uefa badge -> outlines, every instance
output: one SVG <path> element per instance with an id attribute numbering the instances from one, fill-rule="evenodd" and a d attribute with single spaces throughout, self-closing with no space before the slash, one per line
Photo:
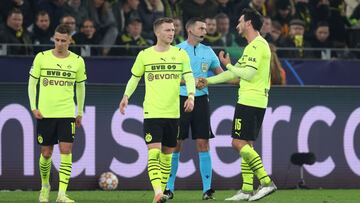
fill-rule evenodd
<path id="1" fill-rule="evenodd" d="M 209 67 L 207 63 L 202 62 L 201 65 L 202 72 L 204 72 L 204 73 L 208 71 Z"/>

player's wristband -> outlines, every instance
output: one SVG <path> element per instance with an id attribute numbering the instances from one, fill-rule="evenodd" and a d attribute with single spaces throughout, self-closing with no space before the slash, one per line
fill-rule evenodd
<path id="1" fill-rule="evenodd" d="M 195 98 L 194 95 L 190 94 L 189 96 L 188 94 L 188 99 L 190 99 L 194 101 Z"/>

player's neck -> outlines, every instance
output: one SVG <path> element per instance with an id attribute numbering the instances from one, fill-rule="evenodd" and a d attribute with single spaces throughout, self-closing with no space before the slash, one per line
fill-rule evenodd
<path id="1" fill-rule="evenodd" d="M 247 38 L 248 43 L 251 43 L 254 39 L 260 35 L 258 31 L 249 31 L 245 36 L 246 40 Z"/>
<path id="2" fill-rule="evenodd" d="M 61 51 L 54 49 L 52 49 L 52 52 L 55 57 L 60 58 L 65 58 L 69 56 L 70 54 L 71 53 L 67 50 L 65 51 Z"/>
<path id="3" fill-rule="evenodd" d="M 169 50 L 170 46 L 170 44 L 165 43 L 158 41 L 156 45 L 154 47 L 155 50 L 159 52 L 164 52 L 168 50 Z"/>

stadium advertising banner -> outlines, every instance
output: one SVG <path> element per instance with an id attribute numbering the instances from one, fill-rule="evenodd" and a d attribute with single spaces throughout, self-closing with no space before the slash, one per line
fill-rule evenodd
<path id="1" fill-rule="evenodd" d="M 357 76 L 360 75 L 360 60 L 302 60 L 288 60 L 282 59 L 282 66 L 286 72 L 287 84 L 290 85 L 336 85 L 347 86 L 360 85 L 360 81 Z M 92 84 L 95 83 L 126 83 L 131 76 L 130 70 L 134 62 L 134 58 L 132 57 L 113 58 L 109 57 L 90 57 L 85 59 L 87 73 L 88 77 L 87 81 Z M 0 82 L 28 82 L 28 74 L 34 57 L 12 57 L 0 56 L 0 67 L 11 67 L 6 70 L 6 74 L 0 74 Z"/>
<path id="2" fill-rule="evenodd" d="M 295 187 L 300 179 L 300 167 L 290 163 L 291 155 L 296 152 L 313 152 L 317 158 L 313 165 L 304 165 L 304 178 L 308 187 L 313 188 L 360 188 L 360 166 L 360 88 L 310 87 L 276 87 L 271 90 L 269 103 L 260 137 L 255 144 L 255 148 L 263 158 L 264 166 L 281 189 Z M 103 85 L 99 86 L 87 86 L 86 106 L 82 128 L 78 129 L 75 141 L 73 156 L 74 161 L 70 189 L 98 189 L 97 180 L 101 173 L 111 171 L 119 177 L 119 190 L 138 189 L 150 189 L 146 166 L 147 162 L 147 149 L 142 137 L 142 102 L 145 88 L 139 87 L 131 99 L 125 115 L 121 115 L 118 110 L 118 105 L 124 91 L 124 86 Z M 19 189 L 38 190 L 40 186 L 38 167 L 39 148 L 34 135 L 36 124 L 29 109 L 26 85 L 2 84 L 0 88 L 0 189 Z M 218 189 L 231 189 L 240 188 L 241 182 L 240 157 L 231 147 L 231 122 L 237 97 L 237 88 L 233 86 L 217 86 L 210 89 L 211 117 L 212 130 L 216 136 L 211 142 L 211 154 L 213 165 L 213 188 Z M 180 158 L 180 163 L 175 187 L 179 189 L 201 189 L 201 184 L 198 163 L 198 157 L 193 140 L 187 140 Z M 57 189 L 59 161 L 59 151 L 57 147 L 54 149 L 51 182 L 53 188 Z"/>

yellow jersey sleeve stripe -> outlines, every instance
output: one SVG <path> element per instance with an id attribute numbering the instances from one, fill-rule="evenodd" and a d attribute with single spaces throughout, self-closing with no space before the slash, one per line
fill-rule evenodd
<path id="1" fill-rule="evenodd" d="M 189 74 L 187 73 L 192 73 L 192 71 L 190 71 L 182 73 L 182 75 Z"/>
<path id="2" fill-rule="evenodd" d="M 132 73 L 133 76 L 139 78 L 141 78 L 141 76 L 138 76 Z"/>
<path id="3" fill-rule="evenodd" d="M 255 67 L 250 65 L 245 65 L 246 67 L 250 67 L 256 70 L 257 70 L 259 69 Z"/>
<path id="4" fill-rule="evenodd" d="M 86 79 L 81 81 L 76 81 L 76 83 L 81 83 L 85 81 L 86 81 Z"/>
<path id="5" fill-rule="evenodd" d="M 36 79 L 40 79 L 39 78 L 34 76 L 30 74 L 29 73 L 30 76 Z"/>

